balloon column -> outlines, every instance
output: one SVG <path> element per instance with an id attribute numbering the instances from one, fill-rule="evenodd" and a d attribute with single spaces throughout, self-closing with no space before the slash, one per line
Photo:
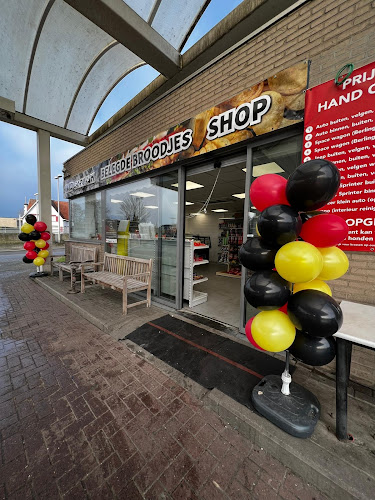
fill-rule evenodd
<path id="1" fill-rule="evenodd" d="M 24 241 L 24 248 L 27 252 L 23 258 L 23 262 L 28 263 L 34 263 L 34 265 L 38 267 L 43 265 L 49 254 L 48 248 L 49 248 L 48 240 L 50 239 L 50 233 L 46 230 L 48 225 L 41 221 L 37 222 L 36 216 L 30 214 L 26 216 L 26 223 L 23 224 L 21 228 L 21 232 L 17 237 L 22 241 Z"/>
<path id="2" fill-rule="evenodd" d="M 300 165 L 287 180 L 275 174 L 267 174 L 259 177 L 251 184 L 250 195 L 251 202 L 261 213 L 257 222 L 258 237 L 251 238 L 240 248 L 239 257 L 242 265 L 253 272 L 246 282 L 244 292 L 249 304 L 261 311 L 246 324 L 246 335 L 251 343 L 262 350 L 277 352 L 287 349 L 296 358 L 310 365 L 319 366 L 329 363 L 335 356 L 335 342 L 332 335 L 338 331 L 344 321 L 339 304 L 332 298 L 331 288 L 325 281 L 339 278 L 345 274 L 349 265 L 346 255 L 336 246 L 346 238 L 348 230 L 345 220 L 335 215 L 318 211 L 336 195 L 340 182 L 339 171 L 333 163 L 323 159 L 315 159 Z"/>

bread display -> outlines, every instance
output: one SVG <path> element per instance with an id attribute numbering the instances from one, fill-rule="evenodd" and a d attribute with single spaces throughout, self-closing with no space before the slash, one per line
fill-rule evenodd
<path id="1" fill-rule="evenodd" d="M 307 62 L 301 62 L 301 63 L 286 69 L 278 73 L 267 80 L 270 90 L 275 91 L 283 95 L 291 95 L 299 93 L 306 89 L 307 77 L 308 66 Z"/>

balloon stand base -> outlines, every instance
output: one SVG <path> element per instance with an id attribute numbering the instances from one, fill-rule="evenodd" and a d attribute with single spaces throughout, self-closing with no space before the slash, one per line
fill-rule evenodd
<path id="1" fill-rule="evenodd" d="M 263 416 L 275 425 L 291 435 L 300 438 L 307 438 L 311 436 L 319 419 L 320 411 L 320 404 L 318 400 L 312 393 L 296 383 L 290 382 L 290 395 L 285 395 L 281 393 L 282 381 L 280 376 L 274 375 L 268 375 L 261 380 L 254 388 L 252 392 L 252 402 L 255 409 Z"/>
<path id="2" fill-rule="evenodd" d="M 45 277 L 49 275 L 49 273 L 42 271 L 38 271 L 40 272 L 34 272 L 29 274 L 30 279 L 31 278 L 34 278 Z"/>

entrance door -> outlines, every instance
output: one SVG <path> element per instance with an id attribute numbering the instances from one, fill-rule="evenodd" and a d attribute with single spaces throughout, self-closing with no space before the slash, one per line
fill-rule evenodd
<path id="1" fill-rule="evenodd" d="M 246 155 L 222 161 L 219 166 L 215 163 L 186 171 L 185 244 L 184 273 L 184 306 L 197 313 L 235 327 L 239 327 L 241 292 L 241 266 L 238 259 L 238 252 L 243 240 L 243 234 L 246 164 Z"/>
<path id="2" fill-rule="evenodd" d="M 251 182 L 261 175 L 273 173 L 280 175 L 286 178 L 296 169 L 301 162 L 302 139 L 301 135 L 267 143 L 249 148 L 247 165 L 249 166 L 249 170 L 247 180 L 247 185 L 251 187 Z M 251 203 L 251 201 L 248 197 L 245 204 L 244 225 L 245 229 L 244 234 L 244 240 L 256 236 L 256 223 L 260 213 Z M 244 332 L 244 328 L 246 321 L 255 315 L 259 311 L 249 305 L 243 295 L 242 300 L 242 318 L 240 331 Z M 250 272 L 243 268 L 242 273 L 242 291 L 246 280 L 249 276 Z"/>

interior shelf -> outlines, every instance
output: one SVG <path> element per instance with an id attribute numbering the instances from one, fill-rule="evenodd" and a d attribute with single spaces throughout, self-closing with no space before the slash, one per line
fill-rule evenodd
<path id="1" fill-rule="evenodd" d="M 193 285 L 195 285 L 195 284 L 204 282 L 208 280 L 208 277 L 206 277 L 196 280 L 193 279 Z"/>
<path id="2" fill-rule="evenodd" d="M 194 285 L 208 280 L 208 277 L 203 277 L 194 281 L 194 268 L 199 265 L 209 264 L 209 260 L 205 259 L 198 261 L 194 261 L 194 256 L 200 255 L 198 250 L 209 249 L 209 245 L 200 245 L 198 246 L 194 245 L 194 240 L 185 240 L 185 252 L 184 275 L 184 293 L 183 295 L 184 299 L 189 301 L 189 307 L 193 307 L 207 301 L 208 295 L 207 293 L 197 291 L 193 289 Z"/>
<path id="3" fill-rule="evenodd" d="M 193 262 L 193 266 L 207 264 L 210 262 L 207 260 L 203 260 L 201 261 L 195 261 Z"/>
<path id="4" fill-rule="evenodd" d="M 193 291 L 192 297 L 190 302 L 189 303 L 189 307 L 193 307 L 203 303 L 207 301 L 208 295 L 207 293 L 198 291 Z"/>

